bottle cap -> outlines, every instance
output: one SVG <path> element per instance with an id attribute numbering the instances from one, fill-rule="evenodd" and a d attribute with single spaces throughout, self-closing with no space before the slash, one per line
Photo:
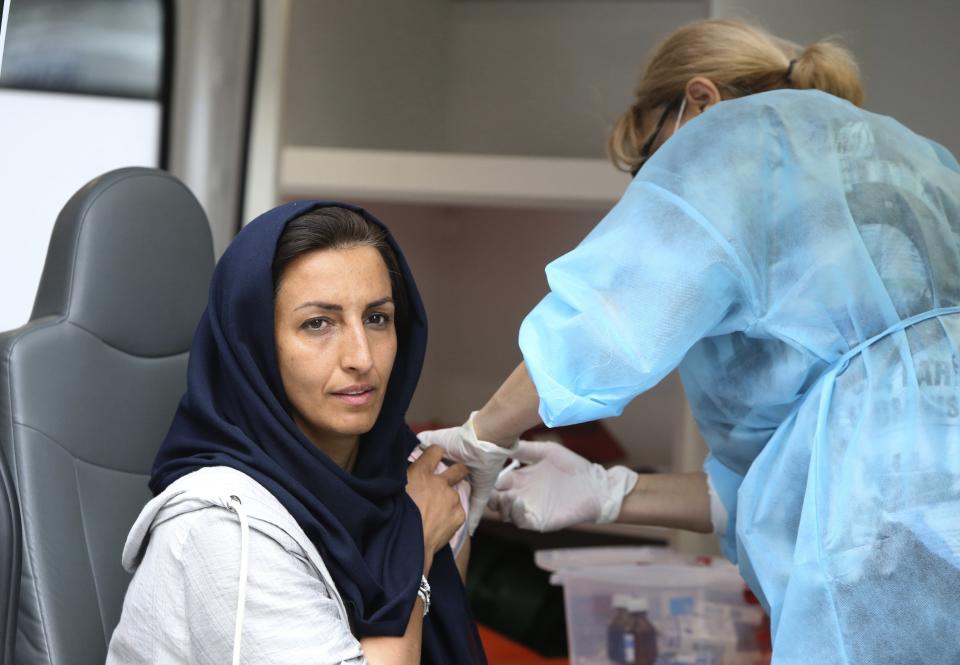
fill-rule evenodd
<path id="1" fill-rule="evenodd" d="M 629 599 L 627 607 L 629 612 L 647 612 L 649 608 L 648 598 L 644 597 L 633 597 Z"/>

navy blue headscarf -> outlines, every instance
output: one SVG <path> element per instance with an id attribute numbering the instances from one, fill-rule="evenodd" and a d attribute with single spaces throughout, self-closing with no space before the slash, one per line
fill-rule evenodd
<path id="1" fill-rule="evenodd" d="M 178 478 L 202 467 L 223 465 L 242 471 L 267 488 L 295 518 L 322 555 L 349 609 L 353 632 L 359 636 L 402 636 L 412 611 L 423 566 L 423 536 L 420 512 L 405 491 L 408 455 L 419 442 L 404 421 L 424 360 L 427 331 L 426 315 L 411 273 L 398 246 L 384 225 L 363 209 L 335 202 L 305 201 L 284 204 L 258 217 L 238 234 L 218 263 L 211 282 L 209 301 L 193 340 L 188 369 L 188 386 L 154 464 L 149 488 L 158 494 Z M 310 442 L 295 424 L 281 381 L 274 336 L 274 291 L 272 265 L 279 237 L 289 221 L 317 207 L 338 206 L 357 213 L 385 230 L 405 281 L 409 306 L 408 325 L 398 332 L 398 350 L 381 411 L 373 429 L 361 437 L 353 474 L 346 472 Z M 431 611 L 424 621 L 422 662 L 449 665 L 487 662 L 449 546 L 436 553 L 429 575 L 433 596 Z"/>

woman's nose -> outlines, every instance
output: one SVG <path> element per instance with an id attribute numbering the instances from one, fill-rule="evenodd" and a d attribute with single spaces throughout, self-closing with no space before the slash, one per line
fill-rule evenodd
<path id="1" fill-rule="evenodd" d="M 350 326 L 349 332 L 345 337 L 341 358 L 343 368 L 352 372 L 361 373 L 367 372 L 372 368 L 373 362 L 372 352 L 366 330 L 363 325 Z"/>

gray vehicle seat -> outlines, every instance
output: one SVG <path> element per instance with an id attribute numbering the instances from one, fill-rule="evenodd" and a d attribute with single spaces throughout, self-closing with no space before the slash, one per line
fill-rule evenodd
<path id="1" fill-rule="evenodd" d="M 118 622 L 129 577 L 119 562 L 127 531 L 150 495 L 147 485 L 151 464 L 185 388 L 187 355 L 194 330 L 204 307 L 214 260 L 210 230 L 202 207 L 182 183 L 166 173 L 152 169 L 128 168 L 111 172 L 90 182 L 71 198 L 56 221 L 30 323 L 0 336 L 0 446 L 19 500 L 22 532 L 21 570 L 13 662 L 21 665 L 102 665 L 111 633 Z"/>
<path id="2" fill-rule="evenodd" d="M 19 589 L 21 542 L 21 532 L 19 506 L 12 480 L 1 449 L 0 450 L 0 665 L 12 662 L 15 634 L 17 603 Z"/>

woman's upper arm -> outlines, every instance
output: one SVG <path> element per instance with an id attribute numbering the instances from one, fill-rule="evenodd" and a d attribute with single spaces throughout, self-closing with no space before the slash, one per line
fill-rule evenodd
<path id="1" fill-rule="evenodd" d="M 290 552 L 274 539 L 251 526 L 249 530 L 248 569 L 241 646 L 241 662 L 284 665 L 360 665 L 365 663 L 360 645 L 341 616 L 338 603 L 324 583 L 314 574 L 309 563 Z M 210 508 L 190 531 L 182 551 L 181 564 L 184 583 L 185 606 L 192 661 L 202 665 L 220 665 L 231 662 L 240 582 L 241 528 L 236 515 L 226 509 Z"/>

